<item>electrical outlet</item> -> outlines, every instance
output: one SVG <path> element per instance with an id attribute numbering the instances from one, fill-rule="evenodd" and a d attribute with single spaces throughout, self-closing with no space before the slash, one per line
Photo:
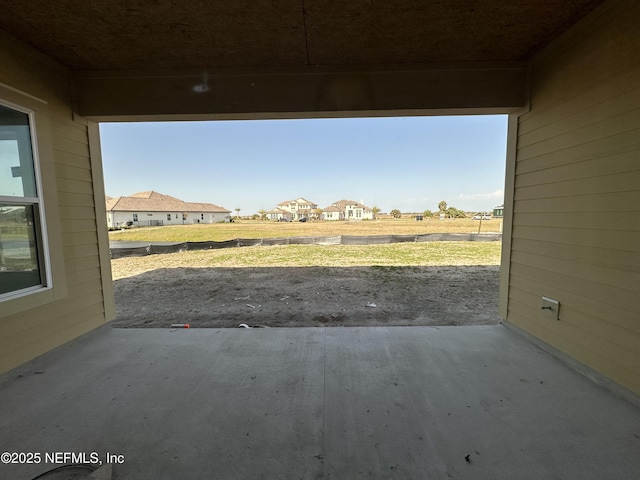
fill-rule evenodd
<path id="1" fill-rule="evenodd" d="M 559 321 L 559 305 L 560 307 L 559 301 L 548 297 L 542 296 L 542 302 L 541 309 L 544 315 Z"/>

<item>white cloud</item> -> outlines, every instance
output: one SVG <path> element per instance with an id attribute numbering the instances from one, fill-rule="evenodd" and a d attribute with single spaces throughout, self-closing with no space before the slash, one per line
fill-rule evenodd
<path id="1" fill-rule="evenodd" d="M 500 189 L 489 193 L 463 194 L 459 194 L 457 198 L 462 199 L 469 200 L 492 199 L 498 199 L 502 200 L 504 197 L 504 190 Z"/>

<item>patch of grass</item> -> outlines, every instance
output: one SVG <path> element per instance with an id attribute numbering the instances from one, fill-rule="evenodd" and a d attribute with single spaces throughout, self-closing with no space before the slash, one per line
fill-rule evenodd
<path id="1" fill-rule="evenodd" d="M 335 267 L 372 266 L 385 272 L 392 272 L 400 267 L 457 265 L 500 265 L 501 242 L 425 242 L 423 243 L 397 243 L 393 244 L 360 246 L 336 245 L 325 246 L 317 245 L 260 246 L 228 249 L 191 251 L 170 254 L 116 259 L 112 260 L 112 270 L 114 280 L 161 268 L 202 268 L 229 267 L 238 268 L 249 267 L 322 266 Z"/>
<path id="2" fill-rule="evenodd" d="M 408 219 L 369 221 L 325 221 L 301 223 L 297 222 L 243 221 L 237 223 L 203 224 L 139 228 L 110 232 L 109 236 L 111 241 L 156 241 L 171 242 L 202 241 L 222 241 L 240 238 L 277 238 L 303 236 L 328 236 L 351 235 L 355 236 L 423 234 L 428 233 L 477 233 L 481 222 L 466 219 L 431 219 L 420 222 Z M 499 232 L 501 224 L 500 218 L 482 222 L 481 233 Z"/>

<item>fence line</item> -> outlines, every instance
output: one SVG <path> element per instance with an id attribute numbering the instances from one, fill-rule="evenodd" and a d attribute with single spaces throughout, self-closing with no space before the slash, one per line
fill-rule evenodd
<path id="1" fill-rule="evenodd" d="M 194 242 L 186 242 L 171 244 L 164 243 L 158 244 L 149 243 L 148 245 L 136 247 L 117 246 L 112 244 L 110 248 L 111 258 L 117 258 L 158 254 L 175 253 L 190 250 L 201 250 L 258 246 L 291 245 L 374 245 L 396 243 L 446 241 L 500 241 L 502 237 L 500 233 L 490 234 L 433 233 L 431 234 L 398 235 L 358 236 L 331 236 L 296 237 L 251 239 L 237 239 L 218 242 L 214 241 Z"/>

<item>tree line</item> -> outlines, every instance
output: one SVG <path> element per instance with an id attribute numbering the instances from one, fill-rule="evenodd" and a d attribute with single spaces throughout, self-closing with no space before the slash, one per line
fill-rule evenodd
<path id="1" fill-rule="evenodd" d="M 454 207 L 448 205 L 446 201 L 443 200 L 438 203 L 438 211 L 434 213 L 432 210 L 425 210 L 422 215 L 426 218 L 431 218 L 436 215 L 443 215 L 447 218 L 466 218 L 466 214 L 465 212 Z M 394 209 L 390 211 L 390 215 L 395 218 L 400 218 L 402 214 L 399 209 Z"/>
<path id="2" fill-rule="evenodd" d="M 428 209 L 422 213 L 425 218 L 432 218 L 436 215 L 443 215 L 447 218 L 466 218 L 466 214 L 465 212 L 454 207 L 450 207 L 444 199 L 438 203 L 438 211 L 434 212 Z M 257 214 L 253 214 L 250 218 L 254 220 L 267 220 L 267 213 L 265 209 L 260 209 Z M 394 218 L 401 218 L 402 214 L 399 209 L 393 209 L 388 213 Z M 375 219 L 382 209 L 374 205 L 372 208 L 373 218 Z M 321 218 L 322 210 L 318 208 L 313 213 L 317 218 Z M 240 218 L 239 213 L 241 209 L 239 208 L 235 208 L 236 214 L 236 219 Z"/>

